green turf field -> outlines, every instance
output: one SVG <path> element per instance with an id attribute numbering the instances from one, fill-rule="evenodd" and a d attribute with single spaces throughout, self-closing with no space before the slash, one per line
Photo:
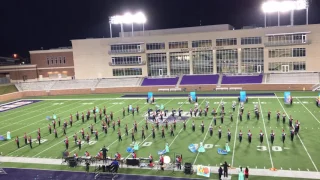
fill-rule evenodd
<path id="1" fill-rule="evenodd" d="M 14 86 L 16 85 L 11 85 L 13 84 L 9 85 L 0 85 L 0 95 L 11 93 L 16 92 L 18 91 L 16 87 Z"/>
<path id="2" fill-rule="evenodd" d="M 210 105 L 210 111 L 214 108 L 220 112 L 220 103 L 224 101 L 226 115 L 224 124 L 220 124 L 220 118 L 217 119 L 217 126 L 214 126 L 214 132 L 211 138 L 208 132 L 208 127 L 213 123 L 211 114 L 206 117 L 195 117 L 187 119 L 187 130 L 183 130 L 182 123 L 178 123 L 175 132 L 175 136 L 171 137 L 170 132 L 166 130 L 166 138 L 161 138 L 161 132 L 157 130 L 155 139 L 152 138 L 149 123 L 149 129 L 146 134 L 146 140 L 141 140 L 141 127 L 145 125 L 145 114 L 148 108 L 155 108 L 155 105 L 145 104 L 145 98 L 139 99 L 118 99 L 100 100 L 91 96 L 72 96 L 75 100 L 69 98 L 54 100 L 54 98 L 0 113 L 0 132 L 3 136 L 10 130 L 12 138 L 19 135 L 21 148 L 18 150 L 14 140 L 6 141 L 0 141 L 0 149 L 4 156 L 10 156 L 50 158 L 60 158 L 65 148 L 64 142 L 65 136 L 62 135 L 62 127 L 58 128 L 58 139 L 48 132 L 48 124 L 52 122 L 44 118 L 55 113 L 63 121 L 69 119 L 70 112 L 75 117 L 76 112 L 85 112 L 95 106 L 101 108 L 106 105 L 107 112 L 113 111 L 115 120 L 121 117 L 121 130 L 123 137 L 123 141 L 118 143 L 117 132 L 109 127 L 107 136 L 102 132 L 100 121 L 93 126 L 99 131 L 99 138 L 97 142 L 94 136 L 90 136 L 92 141 L 88 144 L 84 143 L 80 152 L 72 139 L 75 132 L 79 134 L 80 129 L 84 128 L 85 132 L 89 132 L 88 126 L 94 123 L 92 118 L 83 124 L 81 120 L 74 122 L 73 127 L 68 126 L 67 133 L 70 143 L 68 152 L 83 155 L 86 150 L 92 155 L 96 155 L 99 150 L 106 144 L 112 157 L 118 151 L 125 158 L 131 155 L 125 151 L 132 143 L 130 134 L 127 138 L 124 134 L 124 125 L 128 124 L 130 130 L 133 126 L 133 122 L 138 121 L 138 131 L 135 136 L 141 147 L 137 152 L 138 157 L 148 157 L 150 153 L 158 160 L 157 152 L 164 149 L 167 142 L 170 146 L 170 151 L 167 155 L 172 159 L 175 153 L 183 154 L 183 162 L 190 162 L 196 165 L 200 164 L 214 166 L 226 161 L 234 167 L 247 166 L 251 168 L 266 169 L 273 167 L 277 169 L 309 171 L 318 171 L 320 167 L 320 159 L 318 154 L 320 147 L 317 139 L 320 134 L 320 109 L 315 106 L 315 98 L 295 98 L 293 106 L 283 105 L 283 93 L 279 93 L 279 98 L 250 98 L 249 103 L 245 104 L 244 114 L 242 123 L 238 120 L 239 105 L 233 113 L 234 121 L 230 122 L 229 114 L 232 110 L 231 105 L 237 98 L 199 98 L 198 103 L 203 109 L 207 100 Z M 287 116 L 292 115 L 293 119 L 301 122 L 300 135 L 295 137 L 292 143 L 290 140 L 288 122 L 288 117 L 285 124 L 276 121 L 276 111 L 284 112 Z M 168 110 L 180 108 L 187 112 L 195 105 L 189 104 L 186 98 L 165 99 L 155 99 L 158 105 L 163 104 Z M 31 150 L 29 146 L 24 146 L 23 136 L 24 132 L 36 139 L 38 128 L 41 128 L 43 144 L 39 145 L 35 141 Z M 224 148 L 227 138 L 227 129 L 233 134 L 229 144 L 231 151 L 228 155 L 221 155 L 217 154 L 217 148 Z M 127 115 L 122 119 L 122 107 L 126 108 L 129 104 L 135 107 L 139 105 L 141 114 Z M 202 141 L 206 148 L 206 153 L 193 153 L 188 150 L 188 144 L 198 144 Z M 254 118 L 254 103 L 258 106 L 262 115 L 259 121 Z M 250 128 L 253 135 L 252 144 L 248 143 L 246 134 Z M 271 130 L 275 131 L 276 135 L 275 142 L 271 146 L 270 137 Z M 261 145 L 258 136 L 261 129 L 265 134 L 264 141 Z M 282 128 L 287 134 L 285 145 L 281 141 Z M 239 130 L 243 130 L 243 142 L 239 143 L 238 136 Z M 217 133 L 219 125 L 222 129 L 222 137 L 219 141 Z M 203 120 L 205 127 L 205 132 L 201 133 L 200 125 Z M 193 120 L 196 125 L 196 131 L 192 133 L 191 126 Z M 269 109 L 272 113 L 270 122 L 266 119 Z M 249 110 L 251 114 L 251 120 L 247 120 L 246 115 Z M 112 94 L 112 98 L 117 96 Z M 305 95 L 311 96 L 306 92 Z"/>

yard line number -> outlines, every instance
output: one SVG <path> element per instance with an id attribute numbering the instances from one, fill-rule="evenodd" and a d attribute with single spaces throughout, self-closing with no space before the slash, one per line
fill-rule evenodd
<path id="1" fill-rule="evenodd" d="M 272 148 L 272 151 L 279 152 L 283 151 L 282 147 L 278 146 L 272 146 L 271 150 Z M 260 151 L 267 151 L 268 150 L 266 146 L 257 146 L 257 150 Z"/>

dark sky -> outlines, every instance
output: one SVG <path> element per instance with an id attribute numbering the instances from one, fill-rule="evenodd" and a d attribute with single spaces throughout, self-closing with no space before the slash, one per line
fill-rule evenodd
<path id="1" fill-rule="evenodd" d="M 1 0 L 0 5 L 0 56 L 11 56 L 14 52 L 26 57 L 29 55 L 27 50 L 36 50 L 42 47 L 46 49 L 64 46 L 71 46 L 70 39 L 109 37 L 109 32 L 108 17 L 112 15 L 121 14 L 127 11 L 135 12 L 142 11 L 146 14 L 148 21 L 144 28 L 149 29 L 159 29 L 198 26 L 201 19 L 202 25 L 226 24 L 230 24 L 238 29 L 247 25 L 263 26 L 263 14 L 261 11 L 261 4 L 263 0 Z M 310 16 L 309 20 L 310 24 L 320 23 L 320 0 L 313 0 L 309 12 Z M 305 13 L 302 11 L 296 13 L 295 20 L 297 24 L 305 24 Z M 281 16 L 283 24 L 289 24 L 289 14 Z M 277 16 L 273 15 L 268 21 L 269 24 L 276 25 Z M 119 27 L 114 26 L 113 30 L 113 34 L 118 36 Z M 130 31 L 130 27 L 126 27 L 126 30 Z"/>

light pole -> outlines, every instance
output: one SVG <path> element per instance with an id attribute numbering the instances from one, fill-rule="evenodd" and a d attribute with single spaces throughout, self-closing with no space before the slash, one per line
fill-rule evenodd
<path id="1" fill-rule="evenodd" d="M 134 36 L 134 24 L 142 24 L 143 28 L 143 34 L 144 32 L 144 24 L 145 24 L 147 20 L 145 15 L 141 12 L 135 13 L 137 14 L 132 14 L 128 12 L 123 15 L 119 16 L 121 15 L 112 16 L 109 18 L 110 34 L 111 39 L 112 37 L 112 24 L 120 24 L 121 28 L 121 33 L 123 38 L 124 37 L 124 33 L 123 24 L 131 24 L 131 28 L 132 32 L 131 35 Z"/>

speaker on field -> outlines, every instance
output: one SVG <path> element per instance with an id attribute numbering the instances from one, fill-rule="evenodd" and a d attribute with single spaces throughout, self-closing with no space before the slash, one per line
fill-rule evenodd
<path id="1" fill-rule="evenodd" d="M 192 164 L 190 163 L 185 163 L 184 168 L 184 173 L 187 174 L 192 174 Z"/>

